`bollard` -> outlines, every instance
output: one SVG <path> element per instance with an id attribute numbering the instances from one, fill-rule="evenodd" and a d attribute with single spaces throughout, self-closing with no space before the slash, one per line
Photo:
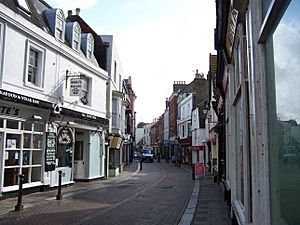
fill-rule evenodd
<path id="1" fill-rule="evenodd" d="M 15 211 L 21 211 L 23 210 L 22 199 L 22 188 L 23 184 L 24 176 L 25 175 L 21 174 L 19 176 L 19 186 L 18 197 L 18 201 L 16 206 L 15 207 Z"/>
<path id="2" fill-rule="evenodd" d="M 140 161 L 140 170 L 142 170 L 142 158 Z"/>
<path id="3" fill-rule="evenodd" d="M 195 180 L 195 168 L 193 164 L 192 165 L 192 179 Z"/>
<path id="4" fill-rule="evenodd" d="M 58 171 L 59 175 L 59 180 L 58 189 L 58 193 L 56 197 L 56 200 L 61 200 L 62 198 L 61 190 L 62 176 L 62 171 L 60 171 L 62 170 Z"/>
<path id="5" fill-rule="evenodd" d="M 157 162 L 160 163 L 160 154 L 158 154 L 158 157 Z"/>

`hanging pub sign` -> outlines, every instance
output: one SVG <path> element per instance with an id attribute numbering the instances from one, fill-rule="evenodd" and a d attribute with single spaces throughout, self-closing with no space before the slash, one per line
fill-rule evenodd
<path id="1" fill-rule="evenodd" d="M 58 144 L 68 145 L 73 143 L 73 133 L 71 129 L 72 128 L 66 127 L 61 127 L 58 132 Z"/>
<path id="2" fill-rule="evenodd" d="M 81 95 L 82 83 L 82 79 L 80 78 L 74 78 L 70 79 L 70 96 L 79 96 Z"/>
<path id="3" fill-rule="evenodd" d="M 238 12 L 236 9 L 235 10 L 231 4 L 229 10 L 228 14 L 227 27 L 225 45 L 226 49 L 229 59 L 231 60 L 233 49 L 235 35 L 237 26 Z"/>
<path id="4" fill-rule="evenodd" d="M 55 170 L 55 166 L 56 152 L 56 136 L 54 132 L 47 132 L 46 135 L 46 144 L 45 161 L 45 171 L 51 171 Z"/>

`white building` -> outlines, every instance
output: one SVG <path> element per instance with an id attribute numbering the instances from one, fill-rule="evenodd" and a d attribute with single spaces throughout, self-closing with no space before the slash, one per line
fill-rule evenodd
<path id="1" fill-rule="evenodd" d="M 107 116 L 110 120 L 111 143 L 109 153 L 109 164 L 110 176 L 118 175 L 119 172 L 122 172 L 124 164 L 122 159 L 123 155 L 123 140 L 125 137 L 125 117 L 126 107 L 130 101 L 123 91 L 123 71 L 120 59 L 117 50 L 114 38 L 112 35 L 101 35 L 101 39 L 103 40 L 107 49 L 106 54 L 107 61 L 106 68 L 109 78 L 107 85 L 107 93 L 106 97 L 107 105 Z"/>
<path id="2" fill-rule="evenodd" d="M 205 117 L 207 112 L 203 112 L 204 105 L 202 106 L 198 106 L 192 110 L 192 158 L 192 162 L 193 164 L 197 162 L 203 163 L 207 163 L 209 159 L 209 150 L 210 149 L 206 148 L 205 143 L 208 137 L 208 131 Z"/>
<path id="3" fill-rule="evenodd" d="M 137 147 L 151 146 L 150 137 L 150 131 L 153 124 L 154 123 L 144 123 L 143 122 L 142 127 L 140 123 L 136 128 L 135 133 L 136 131 L 136 142 L 138 146 Z"/>
<path id="4" fill-rule="evenodd" d="M 180 93 L 178 99 L 178 117 L 177 124 L 178 128 L 177 129 L 178 135 L 176 135 L 180 138 L 181 144 L 181 155 L 182 161 L 183 163 L 187 163 L 191 161 L 191 153 L 190 155 L 191 150 L 189 138 L 190 136 L 191 138 L 191 130 L 192 126 L 191 117 L 193 102 L 193 93 Z"/>
<path id="5" fill-rule="evenodd" d="M 94 54 L 94 45 L 100 41 L 95 34 L 82 32 L 82 26 L 75 22 L 66 22 L 63 11 L 59 9 L 53 9 L 43 2 L 32 0 L 35 4 L 33 9 L 23 1 L 15 1 L 5 6 L 6 2 L 0 4 L 0 96 L 1 111 L 0 118 L 0 169 L 1 173 L 0 186 L 1 193 L 18 190 L 18 176 L 24 173 L 24 188 L 40 186 L 54 186 L 58 184 L 58 171 L 62 171 L 64 175 L 62 179 L 63 184 L 72 183 L 74 179 L 91 179 L 104 176 L 105 138 L 105 131 L 108 127 L 109 122 L 106 118 L 106 90 L 107 72 L 101 69 Z"/>

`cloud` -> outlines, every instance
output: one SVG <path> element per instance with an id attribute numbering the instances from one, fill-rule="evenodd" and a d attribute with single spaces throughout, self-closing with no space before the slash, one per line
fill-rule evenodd
<path id="1" fill-rule="evenodd" d="M 132 76 L 134 89 L 137 95 L 136 105 L 137 117 L 137 121 L 149 122 L 158 117 L 164 112 L 165 106 L 165 98 L 171 96 L 174 81 L 182 81 L 191 82 L 194 78 L 195 69 L 199 69 L 199 72 L 207 73 L 209 65 L 209 53 L 214 53 L 214 33 L 213 28 L 215 24 L 214 14 L 209 10 L 201 14 L 206 20 L 199 18 L 200 13 L 195 10 L 190 9 L 189 11 L 181 11 L 180 16 L 176 15 L 172 16 L 169 14 L 165 17 L 155 18 L 142 24 L 137 24 L 116 34 L 118 49 L 126 75 Z"/>
<path id="2" fill-rule="evenodd" d="M 300 88 L 299 90 L 300 82 L 299 78 L 300 70 L 299 60 L 300 56 L 299 49 L 300 43 L 299 39 L 300 33 L 300 27 L 298 22 L 296 27 L 291 23 L 287 24 L 283 22 L 281 22 L 274 33 L 274 37 L 273 41 L 274 45 L 274 54 L 276 81 L 276 93 L 277 109 L 277 113 L 281 120 L 285 120 L 294 119 L 299 123 L 300 121 L 300 117 L 299 113 L 300 109 L 300 105 L 296 102 L 297 100 L 296 96 L 300 96 Z"/>

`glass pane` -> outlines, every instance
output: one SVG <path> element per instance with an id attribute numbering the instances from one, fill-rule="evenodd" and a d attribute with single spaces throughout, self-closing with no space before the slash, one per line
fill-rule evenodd
<path id="1" fill-rule="evenodd" d="M 44 132 L 45 128 L 45 125 L 40 123 L 35 123 L 34 126 L 34 131 L 39 132 Z"/>
<path id="2" fill-rule="evenodd" d="M 267 63 L 270 67 L 268 69 L 269 94 L 269 127 L 270 133 L 269 137 L 270 143 L 270 176 L 272 224 L 277 225 L 285 224 L 288 225 L 295 225 L 299 224 L 300 218 L 300 209 L 299 205 L 300 193 L 300 127 L 300 107 L 298 102 L 300 95 L 300 82 L 299 78 L 300 68 L 300 59 L 298 55 L 300 47 L 300 17 L 299 13 L 300 7 L 300 1 L 293 0 L 289 6 L 273 34 L 267 43 L 268 54 Z"/>
<path id="3" fill-rule="evenodd" d="M 19 121 L 9 120 L 7 120 L 7 124 L 6 127 L 12 129 L 18 129 L 18 127 Z"/>
<path id="4" fill-rule="evenodd" d="M 41 171 L 41 167 L 32 167 L 31 182 L 34 182 L 41 181 L 41 173 L 42 175 Z"/>
<path id="5" fill-rule="evenodd" d="M 18 178 L 19 172 L 19 168 L 5 168 L 4 173 L 4 187 L 16 185 L 18 185 Z"/>
<path id="6" fill-rule="evenodd" d="M 30 151 L 23 151 L 23 164 L 21 165 L 30 165 Z"/>
<path id="7" fill-rule="evenodd" d="M 42 151 L 38 151 L 34 150 L 33 152 L 32 150 L 32 165 L 42 164 Z"/>
<path id="8" fill-rule="evenodd" d="M 0 118 L 0 128 L 3 128 L 4 126 L 4 119 Z"/>
<path id="9" fill-rule="evenodd" d="M 22 124 L 22 128 L 23 130 L 32 131 L 32 123 L 27 122 L 23 122 Z"/>
<path id="10" fill-rule="evenodd" d="M 31 146 L 31 134 L 26 134 L 26 132 L 23 136 L 23 148 L 30 148 Z"/>
<path id="11" fill-rule="evenodd" d="M 30 168 L 22 168 L 22 173 L 24 176 L 23 184 L 24 183 L 29 183 L 30 181 L 30 173 L 29 175 L 30 171 Z"/>
<path id="12" fill-rule="evenodd" d="M 42 140 L 43 136 L 41 135 L 34 134 L 33 137 L 33 148 L 37 149 L 41 149 L 42 147 Z"/>
<path id="13" fill-rule="evenodd" d="M 81 141 L 77 141 L 76 140 L 75 145 L 74 160 L 83 160 L 83 142 Z"/>
<path id="14" fill-rule="evenodd" d="M 6 148 L 17 149 L 15 148 L 20 148 L 20 143 L 21 135 L 19 134 L 11 134 L 7 133 L 6 140 Z"/>
<path id="15" fill-rule="evenodd" d="M 65 145 L 59 144 L 58 147 L 57 155 L 58 161 L 58 166 L 61 167 L 72 167 L 72 147 L 69 145 Z"/>
<path id="16" fill-rule="evenodd" d="M 19 165 L 20 153 L 20 151 L 15 151 L 11 150 L 13 151 L 5 151 L 5 166 L 10 166 Z"/>

